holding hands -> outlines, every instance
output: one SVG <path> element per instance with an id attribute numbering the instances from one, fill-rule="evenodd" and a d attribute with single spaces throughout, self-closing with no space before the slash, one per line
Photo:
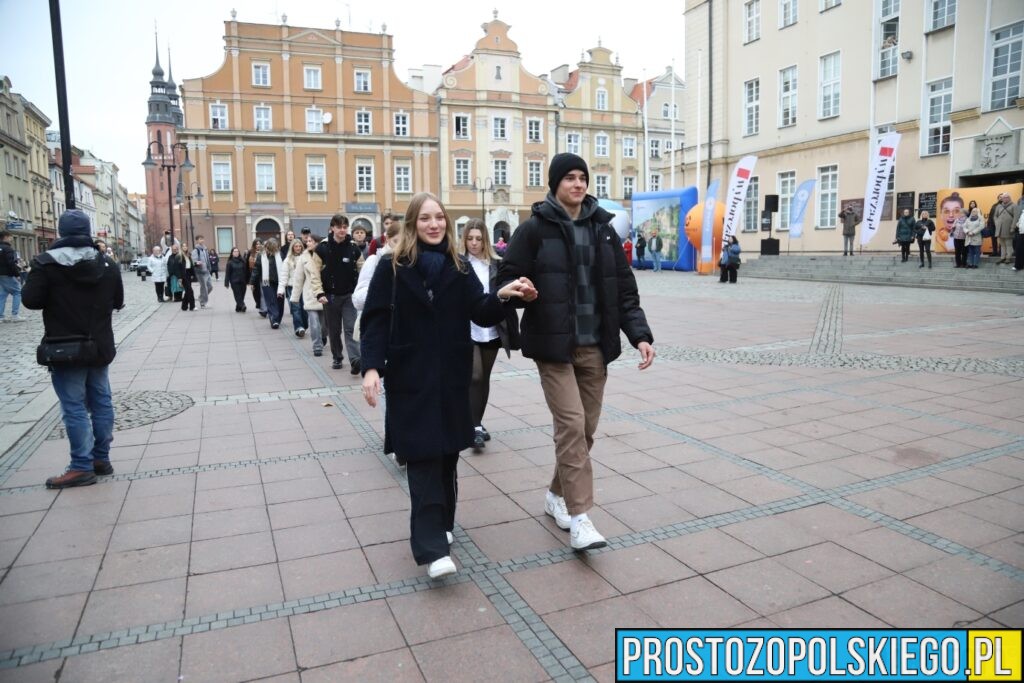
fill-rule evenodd
<path id="1" fill-rule="evenodd" d="M 531 302 L 537 299 L 538 293 L 532 282 L 527 277 L 520 277 L 519 279 L 508 283 L 497 292 L 497 296 L 502 300 L 506 300 L 512 297 L 522 298 L 526 302 Z"/>

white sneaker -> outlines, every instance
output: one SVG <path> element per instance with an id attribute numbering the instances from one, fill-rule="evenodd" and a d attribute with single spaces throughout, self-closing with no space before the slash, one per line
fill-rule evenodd
<path id="1" fill-rule="evenodd" d="M 569 530 L 571 525 L 571 518 L 567 510 L 567 506 L 563 497 L 554 495 L 548 492 L 545 501 L 545 513 L 553 518 L 557 526 L 563 530 Z"/>
<path id="2" fill-rule="evenodd" d="M 26 318 L 25 318 L 20 315 L 15 315 L 10 318 L 10 322 L 15 322 L 13 323 L 22 322 L 26 322 Z"/>
<path id="3" fill-rule="evenodd" d="M 606 539 L 598 532 L 588 517 L 579 521 L 571 532 L 571 547 L 575 550 L 586 550 L 602 548 L 607 545 Z"/>
<path id="4" fill-rule="evenodd" d="M 427 573 L 430 578 L 435 579 L 450 575 L 455 574 L 457 570 L 454 563 L 448 555 L 431 563 L 428 567 Z"/>
<path id="5" fill-rule="evenodd" d="M 446 536 L 448 544 L 451 545 L 454 543 L 454 537 L 452 533 L 453 532 L 446 532 Z"/>

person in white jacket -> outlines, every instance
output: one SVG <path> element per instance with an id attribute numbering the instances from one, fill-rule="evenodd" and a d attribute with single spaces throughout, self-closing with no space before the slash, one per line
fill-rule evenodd
<path id="1" fill-rule="evenodd" d="M 172 297 L 169 288 L 165 288 L 165 284 L 168 276 L 167 269 L 167 260 L 160 245 L 153 247 L 152 254 L 147 261 L 147 267 L 151 274 L 155 287 L 158 302 L 171 301 Z"/>
<path id="2" fill-rule="evenodd" d="M 323 304 L 326 300 L 320 278 L 323 263 L 315 251 L 320 239 L 310 234 L 305 236 L 306 243 L 305 250 L 297 260 L 295 265 L 289 302 L 293 308 L 301 304 L 307 317 L 309 333 L 312 339 L 314 356 L 322 356 L 325 342 L 325 333 Z"/>
<path id="3" fill-rule="evenodd" d="M 301 286 L 298 288 L 299 294 L 299 302 L 293 302 L 292 297 L 295 286 L 295 279 L 299 269 L 299 260 L 305 252 L 305 248 L 300 240 L 294 238 L 289 245 L 287 255 L 284 259 L 282 270 L 279 276 L 278 289 L 278 296 L 288 301 L 295 335 L 302 339 L 309 325 L 308 318 L 304 309 Z"/>
<path id="4" fill-rule="evenodd" d="M 395 245 L 391 240 L 397 240 L 401 226 L 401 221 L 393 220 L 387 226 L 385 233 L 388 241 L 373 254 L 367 257 L 360 272 L 355 289 L 352 295 L 352 302 L 357 312 L 361 312 L 364 307 L 369 287 L 374 271 L 382 256 L 390 254 L 394 251 Z M 357 319 L 357 330 L 359 324 Z"/>

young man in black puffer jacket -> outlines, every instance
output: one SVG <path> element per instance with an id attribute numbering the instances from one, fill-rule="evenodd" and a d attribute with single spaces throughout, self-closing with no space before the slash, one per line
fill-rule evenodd
<path id="1" fill-rule="evenodd" d="M 545 397 L 553 417 L 556 458 L 555 474 L 545 500 L 545 512 L 554 518 L 560 528 L 571 531 L 570 545 L 578 550 L 604 547 L 606 542 L 585 513 L 593 506 L 593 475 L 589 454 L 600 413 L 608 365 L 621 354 L 620 329 L 641 354 L 640 370 L 649 367 L 654 359 L 653 337 L 640 303 L 635 279 L 627 263 L 618 236 L 610 224 L 613 215 L 598 206 L 596 198 L 587 194 L 589 170 L 585 161 L 575 154 L 563 153 L 553 157 L 549 170 L 549 193 L 545 201 L 534 204 L 531 217 L 516 228 L 500 268 L 497 281 L 502 284 L 526 276 L 537 289 L 537 299 L 523 303 L 525 309 L 520 328 L 523 355 L 536 361 Z"/>

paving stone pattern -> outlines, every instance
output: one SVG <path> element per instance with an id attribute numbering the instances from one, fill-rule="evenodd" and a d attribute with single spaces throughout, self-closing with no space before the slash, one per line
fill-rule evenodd
<path id="1" fill-rule="evenodd" d="M 550 419 L 530 361 L 499 358 L 486 420 L 493 438 L 482 455 L 463 454 L 453 555 L 461 571 L 444 581 L 430 581 L 409 557 L 405 474 L 381 450 L 381 412 L 362 403 L 357 379 L 310 354 L 307 342 L 222 306 L 193 314 L 161 309 L 123 344 L 111 374 L 119 396 L 135 397 L 140 416 L 115 434 L 115 475 L 88 489 L 49 492 L 39 482 L 66 459 L 66 440 L 44 438 L 54 426 L 44 419 L 0 469 L 0 622 L 21 626 L 0 631 L 0 666 L 35 678 L 101 678 L 145 666 L 157 678 L 248 680 L 290 674 L 292 680 L 400 679 L 472 680 L 485 670 L 517 680 L 612 680 L 614 626 L 1020 626 L 1024 621 L 1024 352 L 1015 297 L 837 285 L 753 282 L 718 289 L 709 279 L 669 273 L 638 275 L 659 356 L 653 372 L 637 373 L 635 351 L 613 363 L 595 447 L 595 523 L 609 538 L 608 549 L 575 554 L 540 507 L 552 466 Z M 175 396 L 184 409 L 159 421 L 144 420 L 170 411 L 165 396 Z"/>
<path id="2" fill-rule="evenodd" d="M 121 431 L 157 422 L 177 415 L 193 405 L 194 401 L 190 396 L 178 392 L 147 391 L 143 392 L 114 392 L 113 399 L 115 414 L 114 431 Z M 62 439 L 67 437 L 62 422 L 50 434 L 49 439 Z"/>

